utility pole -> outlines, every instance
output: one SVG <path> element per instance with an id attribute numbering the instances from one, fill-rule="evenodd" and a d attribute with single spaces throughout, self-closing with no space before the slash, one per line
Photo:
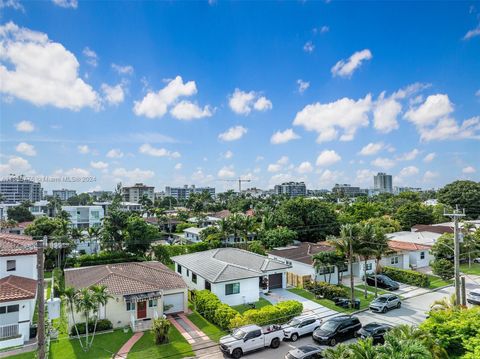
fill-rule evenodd
<path id="1" fill-rule="evenodd" d="M 467 306 L 466 295 L 465 277 L 466 276 L 462 276 L 461 279 L 461 305 L 465 307 Z"/>
<path id="2" fill-rule="evenodd" d="M 454 267 L 455 289 L 455 304 L 460 306 L 461 302 L 461 289 L 460 270 L 459 266 L 460 258 L 460 243 L 459 232 L 458 221 L 460 217 L 465 217 L 465 211 L 460 211 L 457 205 L 455 210 L 451 214 L 444 213 L 445 216 L 448 216 L 453 219 L 454 223 Z"/>
<path id="3" fill-rule="evenodd" d="M 354 309 L 355 305 L 355 293 L 354 288 L 353 267 L 353 244 L 352 229 L 350 226 L 349 250 L 349 263 L 350 277 L 351 297 L 351 308 Z"/>
<path id="4" fill-rule="evenodd" d="M 37 275 L 38 279 L 37 283 L 38 313 L 38 325 L 37 329 L 38 343 L 38 359 L 45 359 L 45 317 L 44 276 L 44 255 L 43 251 L 44 245 L 44 241 L 46 241 L 46 236 L 41 240 L 37 240 Z"/>

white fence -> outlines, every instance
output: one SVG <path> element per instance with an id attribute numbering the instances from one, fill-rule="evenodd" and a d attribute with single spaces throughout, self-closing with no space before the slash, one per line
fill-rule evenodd
<path id="1" fill-rule="evenodd" d="M 2 339 L 14 337 L 19 335 L 19 326 L 16 322 L 15 324 L 4 325 L 0 326 L 0 339 Z"/>

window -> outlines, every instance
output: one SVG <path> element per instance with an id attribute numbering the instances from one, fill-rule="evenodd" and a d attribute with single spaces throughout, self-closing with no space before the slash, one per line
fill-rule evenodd
<path id="1" fill-rule="evenodd" d="M 229 295 L 238 294 L 240 293 L 240 283 L 233 283 L 229 284 L 226 284 L 225 287 L 225 295 Z"/>
<path id="2" fill-rule="evenodd" d="M 19 305 L 17 304 L 18 305 L 13 305 L 7 306 L 7 313 L 18 312 L 19 312 Z"/>
<path id="3" fill-rule="evenodd" d="M 321 275 L 325 274 L 334 273 L 335 269 L 335 267 L 333 266 L 327 266 L 318 269 L 318 274 Z"/>
<path id="4" fill-rule="evenodd" d="M 338 264 L 337 267 L 339 272 L 344 272 L 348 271 L 348 267 L 346 263 L 340 263 L 342 264 Z"/>
<path id="5" fill-rule="evenodd" d="M 15 271 L 16 269 L 16 260 L 7 260 L 7 267 L 6 271 Z"/>
<path id="6" fill-rule="evenodd" d="M 0 307 L 0 314 L 5 314 L 6 312 L 6 308 L 7 308 L 5 305 L 4 307 Z"/>
<path id="7" fill-rule="evenodd" d="M 393 257 L 391 259 L 391 264 L 398 264 L 399 262 L 399 257 L 397 256 Z"/>
<path id="8" fill-rule="evenodd" d="M 423 252 L 420 252 L 420 258 L 421 260 L 425 259 L 425 252 L 421 251 Z"/>
<path id="9" fill-rule="evenodd" d="M 261 332 L 260 330 L 256 330 L 251 332 L 246 335 L 245 340 L 253 339 L 261 336 Z"/>
<path id="10" fill-rule="evenodd" d="M 367 263 L 366 268 L 367 271 L 372 270 L 372 263 Z"/>
<path id="11" fill-rule="evenodd" d="M 197 283 L 197 275 L 194 273 L 192 273 L 192 281 L 193 283 Z"/>
<path id="12" fill-rule="evenodd" d="M 178 264 L 177 265 L 177 272 L 181 274 L 182 272 L 182 266 Z"/>
<path id="13" fill-rule="evenodd" d="M 129 311 L 134 311 L 135 309 L 135 302 L 127 302 L 126 305 L 126 310 Z"/>
<path id="14" fill-rule="evenodd" d="M 186 276 L 189 277 L 190 276 L 190 272 L 188 268 L 186 271 Z"/>
<path id="15" fill-rule="evenodd" d="M 150 309 L 152 307 L 157 307 L 157 300 L 149 300 L 149 305 Z"/>

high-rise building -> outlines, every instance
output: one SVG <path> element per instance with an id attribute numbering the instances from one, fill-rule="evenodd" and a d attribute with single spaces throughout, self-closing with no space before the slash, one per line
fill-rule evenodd
<path id="1" fill-rule="evenodd" d="M 154 195 L 154 186 L 148 186 L 141 183 L 136 183 L 135 185 L 127 187 L 122 187 L 122 194 L 123 200 L 127 202 L 138 203 L 145 196 L 153 202 L 155 198 Z"/>
<path id="2" fill-rule="evenodd" d="M 378 172 L 374 177 L 374 190 L 380 193 L 393 193 L 392 178 L 392 176 L 382 172 Z"/>
<path id="3" fill-rule="evenodd" d="M 43 191 L 40 183 L 24 179 L 21 177 L 11 177 L 13 178 L 2 180 L 0 182 L 0 192 L 3 202 L 8 203 L 16 203 L 26 201 L 35 202 L 41 200 Z"/>
<path id="4" fill-rule="evenodd" d="M 351 196 L 353 197 L 359 195 L 363 191 L 359 188 L 361 187 L 352 186 L 349 184 L 335 184 L 333 188 L 332 189 L 332 193 L 339 195 L 346 196 Z"/>
<path id="5" fill-rule="evenodd" d="M 188 186 L 187 184 L 182 187 L 168 187 L 170 186 L 165 187 L 165 197 L 172 197 L 178 200 L 184 200 L 189 198 L 192 193 L 199 193 L 208 192 L 213 198 L 215 195 L 215 188 L 211 187 L 195 187 L 195 185 Z"/>
<path id="6" fill-rule="evenodd" d="M 307 191 L 306 186 L 304 182 L 286 182 L 279 185 L 275 185 L 274 189 L 274 193 L 277 195 L 286 195 L 292 197 L 302 196 L 306 196 Z"/>
<path id="7" fill-rule="evenodd" d="M 65 201 L 72 197 L 75 197 L 76 195 L 76 190 L 60 189 L 62 190 L 54 190 L 52 191 L 53 197 L 58 197 L 60 200 Z"/>

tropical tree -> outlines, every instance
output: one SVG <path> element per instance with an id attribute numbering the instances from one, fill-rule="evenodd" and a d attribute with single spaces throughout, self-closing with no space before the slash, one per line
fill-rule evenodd
<path id="1" fill-rule="evenodd" d="M 429 350 L 432 355 L 434 359 L 447 359 L 449 356 L 445 349 L 440 346 L 432 334 L 415 326 L 412 326 L 403 324 L 395 327 L 391 330 L 391 335 L 404 341 L 408 341 L 411 340 L 415 341 L 419 341 Z"/>
<path id="2" fill-rule="evenodd" d="M 377 227 L 374 230 L 374 234 L 372 238 L 371 246 L 371 250 L 372 250 L 371 254 L 375 259 L 375 274 L 380 273 L 380 262 L 383 257 L 393 252 L 389 247 L 388 243 L 388 239 L 385 234 L 383 230 Z M 379 296 L 378 295 L 378 288 L 377 277 L 376 274 L 374 278 L 375 286 L 375 297 Z"/>
<path id="3" fill-rule="evenodd" d="M 441 311 L 452 310 L 456 310 L 460 308 L 457 304 L 456 301 L 456 297 L 455 292 L 448 297 L 444 297 L 441 299 L 437 300 L 433 302 L 430 308 L 432 311 L 436 311 L 443 310 Z"/>
<path id="4" fill-rule="evenodd" d="M 9 207 L 7 210 L 7 214 L 8 218 L 17 222 L 26 222 L 33 221 L 35 218 L 30 211 L 26 204 L 23 203 L 19 205 L 14 207 Z"/>
<path id="5" fill-rule="evenodd" d="M 171 325 L 169 321 L 163 318 L 153 319 L 152 329 L 151 330 L 153 334 L 155 342 L 155 344 L 163 344 L 167 342 L 168 342 L 168 333 L 170 329 Z"/>
<path id="6" fill-rule="evenodd" d="M 328 359 L 351 359 L 352 357 L 352 352 L 349 345 L 343 344 L 341 343 L 331 348 L 326 348 L 322 353 L 323 358 Z"/>
<path id="7" fill-rule="evenodd" d="M 372 338 L 368 338 L 365 340 L 360 340 L 355 343 L 350 345 L 351 357 L 357 359 L 375 359 L 378 357 L 377 348 L 374 346 Z"/>
<path id="8" fill-rule="evenodd" d="M 480 183 L 466 180 L 459 180 L 446 185 L 446 186 L 438 191 L 438 202 L 448 205 L 453 208 L 458 205 L 460 208 L 465 209 L 465 212 L 468 218 L 475 219 L 480 216 Z"/>
<path id="9" fill-rule="evenodd" d="M 359 238 L 359 242 L 357 248 L 356 254 L 362 257 L 364 261 L 363 267 L 364 273 L 363 278 L 364 276 L 364 297 L 366 298 L 368 297 L 367 284 L 367 264 L 369 259 L 375 254 L 374 252 L 372 243 L 375 236 L 374 228 L 371 224 L 366 224 L 361 227 Z"/>
<path id="10" fill-rule="evenodd" d="M 431 353 L 427 347 L 419 340 L 409 339 L 405 340 L 400 338 L 389 332 L 384 335 L 385 343 L 377 349 L 378 353 L 377 358 L 380 359 L 432 359 L 433 357 Z"/>
<path id="11" fill-rule="evenodd" d="M 105 308 L 105 312 L 104 313 L 106 317 L 106 307 L 108 300 L 114 298 L 108 294 L 106 285 L 95 285 L 90 288 L 92 292 L 92 300 L 96 305 L 93 313 L 95 318 L 94 327 L 93 331 L 92 338 L 89 344 L 89 348 L 92 347 L 96 331 L 98 320 L 100 316 L 100 311 L 101 307 Z"/>
<path id="12" fill-rule="evenodd" d="M 89 341 L 89 326 L 91 314 L 96 308 L 95 298 L 92 291 L 88 288 L 83 288 L 77 292 L 74 298 L 75 308 L 77 312 L 82 313 L 85 319 L 85 344 L 83 347 L 86 352 L 90 348 Z"/>
<path id="13" fill-rule="evenodd" d="M 333 252 L 317 252 L 313 257 L 313 265 L 315 269 L 315 282 L 318 273 L 323 273 L 325 283 L 326 282 L 331 283 L 331 268 L 336 265 L 338 261 L 338 257 L 337 253 Z M 327 271 L 328 273 L 328 281 L 327 278 Z"/>
<path id="14" fill-rule="evenodd" d="M 77 291 L 72 287 L 66 287 L 63 293 L 65 300 L 67 303 L 69 307 L 69 311 L 71 315 L 72 321 L 73 324 L 77 335 L 77 338 L 82 349 L 84 350 L 84 347 L 82 342 L 80 339 L 80 337 L 78 329 L 76 322 L 75 313 L 75 297 L 77 293 Z"/>

